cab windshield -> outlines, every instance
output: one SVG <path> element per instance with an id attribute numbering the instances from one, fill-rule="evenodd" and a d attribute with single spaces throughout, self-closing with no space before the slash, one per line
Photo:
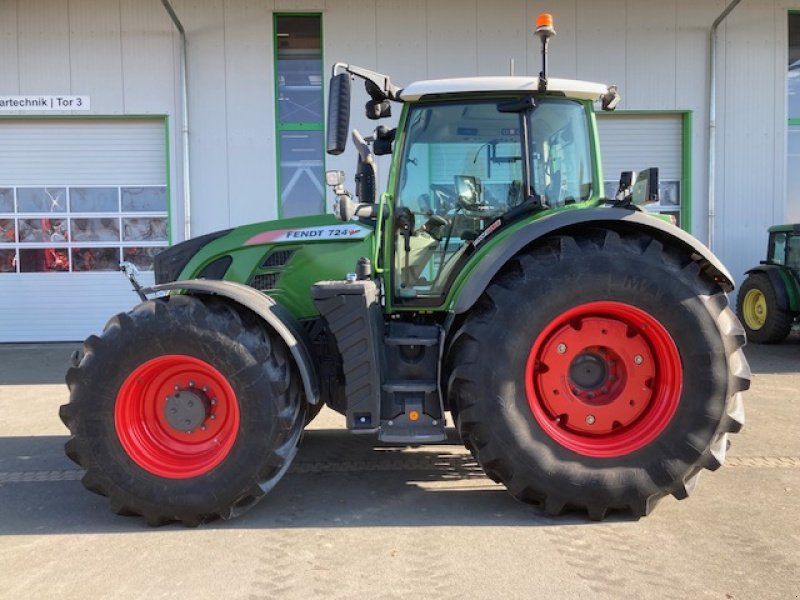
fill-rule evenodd
<path id="1" fill-rule="evenodd" d="M 523 202 L 531 195 L 538 195 L 551 207 L 588 200 L 592 193 L 593 173 L 584 106 L 579 102 L 555 98 L 537 98 L 535 110 L 523 112 L 501 112 L 508 100 L 493 100 L 420 104 L 410 108 L 396 197 L 396 215 L 406 215 L 402 222 L 412 224 L 397 228 L 395 248 L 395 296 L 402 299 L 439 296 L 445 293 L 453 267 L 470 243 L 498 218 Z M 524 149 L 523 119 L 527 119 L 529 147 Z M 530 175 L 526 175 L 525 153 L 529 157 Z"/>

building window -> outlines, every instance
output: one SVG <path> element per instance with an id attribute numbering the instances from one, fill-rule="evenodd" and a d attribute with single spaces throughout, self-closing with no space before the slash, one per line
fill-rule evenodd
<path id="1" fill-rule="evenodd" d="M 788 23 L 788 45 L 787 90 L 788 128 L 787 143 L 787 205 L 789 209 L 789 214 L 797 214 L 800 209 L 800 12 L 789 14 Z"/>
<path id="2" fill-rule="evenodd" d="M 0 273 L 73 272 L 116 271 L 121 260 L 133 262 L 142 270 L 152 270 L 153 256 L 168 245 L 168 217 L 166 188 L 162 186 L 130 187 L 124 186 L 84 187 L 49 186 L 45 187 L 0 187 Z"/>
<path id="3" fill-rule="evenodd" d="M 277 128 L 279 174 L 280 217 L 291 217 L 324 213 L 324 198 L 323 81 L 323 71 L 320 15 L 275 15 L 275 37 Z"/>

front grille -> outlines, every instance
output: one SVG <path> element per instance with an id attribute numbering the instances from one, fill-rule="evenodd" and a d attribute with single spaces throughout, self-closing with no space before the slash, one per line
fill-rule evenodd
<path id="1" fill-rule="evenodd" d="M 265 291 L 275 289 L 281 274 L 279 273 L 270 273 L 266 274 L 260 274 L 253 277 L 249 284 L 251 287 L 260 291 Z"/>
<path id="2" fill-rule="evenodd" d="M 263 269 L 282 267 L 287 264 L 296 250 L 294 249 L 285 249 L 281 250 L 276 250 L 269 253 L 265 258 L 261 265 L 262 270 Z"/>

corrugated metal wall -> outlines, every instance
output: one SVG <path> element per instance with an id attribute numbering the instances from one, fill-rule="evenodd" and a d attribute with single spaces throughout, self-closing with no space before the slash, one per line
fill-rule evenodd
<path id="1" fill-rule="evenodd" d="M 390 73 L 399 85 L 422 78 L 507 72 L 513 57 L 517 74 L 538 72 L 538 41 L 530 32 L 537 13 L 545 10 L 554 13 L 558 35 L 550 45 L 552 74 L 617 83 L 623 96 L 622 109 L 693 110 L 692 163 L 694 234 L 706 239 L 708 29 L 727 2 L 720 0 L 495 0 L 406 0 L 173 0 L 188 31 L 194 233 L 276 216 L 272 12 L 319 11 L 323 16 L 325 62 L 352 62 Z M 0 94 L 51 93 L 90 94 L 93 114 L 169 114 L 172 131 L 173 234 L 178 240 L 182 231 L 177 37 L 160 3 L 155 0 L 8 0 L 0 3 Z M 800 7 L 785 0 L 750 0 L 740 3 L 720 29 L 716 250 L 737 276 L 762 256 L 765 228 L 787 215 L 784 178 L 786 10 Z M 328 167 L 353 171 L 353 157 L 327 158 Z M 368 131 L 373 124 L 356 118 L 354 124 Z"/>

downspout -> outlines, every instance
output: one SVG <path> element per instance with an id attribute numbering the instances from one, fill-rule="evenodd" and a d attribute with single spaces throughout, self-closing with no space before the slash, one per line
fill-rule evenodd
<path id="1" fill-rule="evenodd" d="M 739 4 L 741 0 L 733 0 L 715 20 L 710 28 L 709 97 L 709 131 L 708 166 L 708 247 L 713 250 L 715 218 L 715 186 L 716 146 L 716 55 L 717 31 L 719 26 L 735 7 Z"/>
<path id="2" fill-rule="evenodd" d="M 191 239 L 191 211 L 189 130 L 188 109 L 187 64 L 187 47 L 185 31 L 169 0 L 161 0 L 164 7 L 180 35 L 181 43 L 181 55 L 180 72 L 181 94 L 183 169 L 184 213 L 184 240 Z"/>

